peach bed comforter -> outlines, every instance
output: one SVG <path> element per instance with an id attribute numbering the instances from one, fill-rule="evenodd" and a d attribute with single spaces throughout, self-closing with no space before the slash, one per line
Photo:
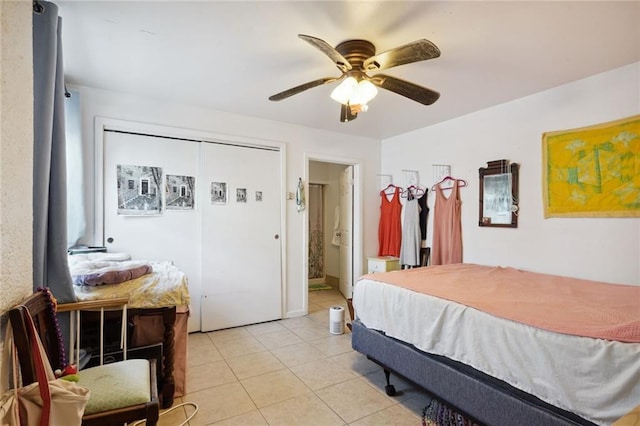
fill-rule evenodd
<path id="1" fill-rule="evenodd" d="M 367 328 L 383 331 L 389 336 L 411 344 L 418 349 L 462 362 L 536 396 L 549 403 L 575 413 L 597 424 L 608 425 L 634 408 L 640 400 L 640 345 L 637 341 L 640 310 L 639 288 L 573 280 L 568 285 L 564 278 L 530 273 L 509 268 L 496 268 L 462 264 L 365 275 L 354 286 L 353 303 L 356 316 Z M 593 293 L 579 286 L 583 284 L 596 288 Z M 623 296 L 611 296 L 619 290 Z M 436 295 L 425 294 L 423 290 Z"/>
<path id="2" fill-rule="evenodd" d="M 469 264 L 455 264 L 420 268 L 379 275 L 368 275 L 364 277 L 397 285 L 409 289 L 466 305 L 499 317 L 560 333 L 625 342 L 640 343 L 640 286 L 619 285 L 524 271 L 508 267 L 499 267 Z"/>

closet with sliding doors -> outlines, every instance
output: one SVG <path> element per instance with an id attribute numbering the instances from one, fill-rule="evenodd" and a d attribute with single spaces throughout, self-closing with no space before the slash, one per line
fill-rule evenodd
<path id="1" fill-rule="evenodd" d="M 133 131 L 129 122 L 124 130 L 122 123 L 105 119 L 99 123 L 102 127 L 99 147 L 97 195 L 102 201 L 96 222 L 103 225 L 101 237 L 109 251 L 130 253 L 134 259 L 170 260 L 187 274 L 191 299 L 190 331 L 208 331 L 273 320 L 282 318 L 281 245 L 280 238 L 284 195 L 282 187 L 283 146 L 256 141 L 252 143 L 225 140 L 193 131 L 140 124 Z M 160 211 L 147 215 L 118 214 L 118 166 L 158 167 L 161 183 L 157 196 L 164 201 Z M 170 208 L 166 203 L 175 188 L 167 183 L 169 176 L 195 177 L 195 205 L 191 208 Z"/>

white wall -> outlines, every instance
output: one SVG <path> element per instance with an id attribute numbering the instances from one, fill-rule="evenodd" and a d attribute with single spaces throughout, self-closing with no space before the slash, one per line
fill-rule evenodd
<path id="1" fill-rule="evenodd" d="M 1 92 L 0 103 L 0 182 L 1 186 L 0 197 L 0 312 L 4 312 L 32 292 L 32 219 L 33 151 L 33 104 L 32 37 L 30 29 L 32 25 L 32 8 L 30 2 L 0 2 L 0 25 L 2 29 L 0 40 L 0 88 Z"/>
<path id="2" fill-rule="evenodd" d="M 0 313 L 3 317 L 3 326 L 6 320 L 5 312 L 25 297 L 32 293 L 33 284 L 32 263 L 32 228 L 33 142 L 33 91 L 32 52 L 32 2 L 9 2 L 1 1 L 0 6 L 0 27 L 2 31 L 0 38 L 0 143 Z M 4 327 L 1 327 L 0 340 L 4 340 Z M 0 345 L 0 366 L 2 362 L 2 345 Z"/>
<path id="3" fill-rule="evenodd" d="M 248 117 L 186 105 L 175 104 L 92 88 L 69 86 L 79 93 L 83 118 L 83 139 L 86 150 L 84 154 L 85 162 L 90 167 L 85 173 L 85 194 L 94 194 L 93 166 L 94 122 L 95 117 L 104 117 L 241 137 L 282 142 L 287 145 L 287 162 L 286 167 L 287 191 L 295 192 L 299 176 L 303 178 L 306 154 L 348 157 L 361 160 L 364 185 L 364 211 L 377 211 L 378 205 L 376 183 L 376 175 L 379 171 L 380 159 L 380 142 L 372 139 L 360 138 Z M 289 316 L 304 315 L 303 280 L 306 269 L 303 260 L 304 247 L 303 238 L 303 215 L 298 213 L 294 201 L 288 201 L 286 212 L 286 243 L 285 275 L 287 287 L 285 312 Z M 364 246 L 362 263 L 366 266 L 366 257 L 375 254 L 377 247 L 377 216 L 365 215 L 363 224 Z M 94 200 L 89 196 L 86 201 L 86 207 L 89 212 L 88 228 L 91 235 L 94 228 L 93 213 Z M 82 243 L 94 245 L 103 243 L 90 238 Z"/>
<path id="4" fill-rule="evenodd" d="M 432 186 L 432 164 L 451 164 L 453 177 L 467 179 L 469 186 L 461 190 L 462 203 L 463 253 L 465 262 L 516 267 L 541 272 L 610 282 L 640 285 L 640 218 L 544 218 L 542 200 L 542 132 L 576 128 L 634 115 L 640 113 L 640 62 L 621 68 L 429 127 L 382 141 L 382 173 L 393 174 L 396 182 L 401 182 L 401 169 L 419 170 L 422 184 Z M 520 210 L 517 229 L 478 227 L 478 169 L 487 166 L 486 162 L 504 158 L 520 164 Z M 433 207 L 434 195 L 429 194 L 429 206 Z M 432 232 L 429 228 L 428 239 L 430 244 Z"/>

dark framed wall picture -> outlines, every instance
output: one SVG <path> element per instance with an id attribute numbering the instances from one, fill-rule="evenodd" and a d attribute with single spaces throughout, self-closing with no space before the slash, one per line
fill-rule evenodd
<path id="1" fill-rule="evenodd" d="M 488 167 L 479 169 L 479 226 L 488 227 L 509 227 L 516 228 L 518 219 L 518 180 L 519 168 L 517 163 L 513 163 L 509 164 L 508 160 L 495 160 L 487 163 Z"/>

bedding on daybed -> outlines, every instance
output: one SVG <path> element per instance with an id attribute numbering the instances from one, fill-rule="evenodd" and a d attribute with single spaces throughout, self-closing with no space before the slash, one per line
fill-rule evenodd
<path id="1" fill-rule="evenodd" d="M 389 336 L 411 344 L 420 350 L 462 362 L 536 396 L 549 403 L 599 424 L 609 424 L 635 407 L 640 398 L 640 287 L 605 284 L 528 272 L 507 268 L 497 268 L 478 265 L 458 264 L 366 275 L 356 283 L 353 300 L 356 316 L 368 328 L 382 331 Z"/>

